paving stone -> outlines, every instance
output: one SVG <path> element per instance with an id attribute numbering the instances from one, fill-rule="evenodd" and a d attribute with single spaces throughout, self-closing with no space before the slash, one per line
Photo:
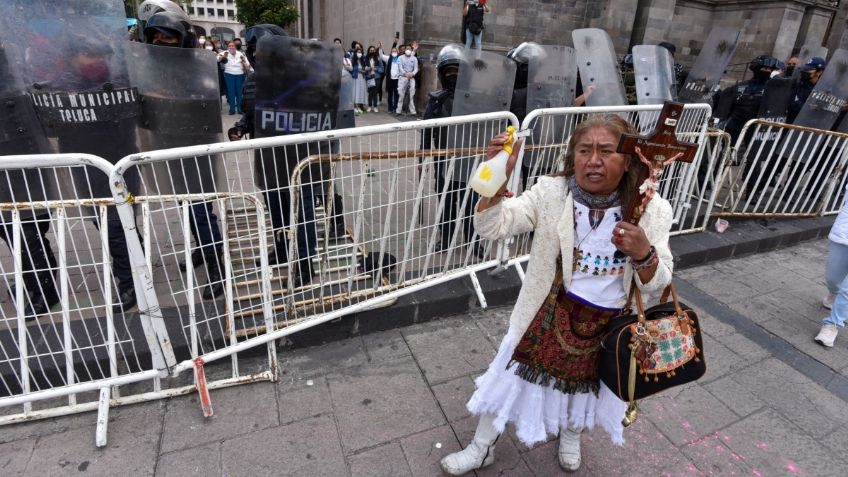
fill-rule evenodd
<path id="1" fill-rule="evenodd" d="M 32 437 L 41 436 L 90 426 L 97 423 L 97 412 L 85 412 L 72 415 L 4 426 L 0 430 L 0 443 Z M 109 426 L 128 425 L 144 421 L 150 426 L 155 422 L 161 422 L 161 417 L 165 410 L 165 400 L 111 408 L 109 414 Z M 67 404 L 66 399 L 63 404 Z"/>
<path id="2" fill-rule="evenodd" d="M 403 332 L 412 351 L 428 382 L 432 384 L 443 382 L 462 376 L 483 372 L 496 353 L 491 344 L 472 320 L 467 319 L 452 326 L 440 321 L 417 325 L 414 330 Z"/>
<path id="3" fill-rule="evenodd" d="M 746 299 L 757 294 L 755 290 L 745 283 L 730 277 L 723 277 L 720 279 L 713 278 L 698 278 L 686 279 L 691 283 L 713 297 L 715 299 L 725 303 L 734 302 Z"/>
<path id="4" fill-rule="evenodd" d="M 770 352 L 746 337 L 740 333 L 722 337 L 719 342 L 742 358 L 745 364 L 749 364 L 757 362 L 770 356 Z"/>
<path id="5" fill-rule="evenodd" d="M 730 308 L 756 323 L 763 325 L 770 320 L 777 319 L 782 315 L 787 314 L 787 307 L 780 302 L 786 299 L 778 294 L 767 294 L 758 296 L 743 298 L 728 304 Z"/>
<path id="6" fill-rule="evenodd" d="M 412 476 L 411 471 L 399 443 L 393 442 L 364 452 L 349 456 L 348 459 L 351 477 L 397 477 Z"/>
<path id="7" fill-rule="evenodd" d="M 0 445 L 0 474 L 8 476 L 25 475 L 26 468 L 32 454 L 36 441 L 35 437 L 8 442 Z"/>
<path id="8" fill-rule="evenodd" d="M 198 447 L 187 449 L 166 454 L 160 456 L 156 469 L 155 477 L 165 477 L 172 476 L 176 477 L 187 476 L 196 476 L 201 477 L 220 475 L 221 471 L 220 448 L 221 444 L 217 442 Z"/>
<path id="9" fill-rule="evenodd" d="M 591 472 L 588 465 L 582 464 L 577 471 L 567 473 L 559 466 L 558 457 L 558 438 L 530 449 L 523 453 L 522 457 L 530 470 L 531 474 L 537 476 L 546 476 L 565 475 L 577 477 L 593 477 L 596 475 Z"/>
<path id="10" fill-rule="evenodd" d="M 833 369 L 838 369 L 848 361 L 848 346 L 835 346 L 829 349 L 816 343 L 813 339 L 820 329 L 820 321 L 814 322 L 796 319 L 778 320 L 769 325 L 768 330 L 788 342 L 803 353 Z"/>
<path id="11" fill-rule="evenodd" d="M 332 400 L 344 449 L 349 453 L 431 428 L 445 423 L 445 419 L 418 368 L 410 357 L 378 366 L 364 366 L 353 368 L 328 376 Z"/>
<path id="12" fill-rule="evenodd" d="M 483 334 L 488 338 L 495 350 L 497 350 L 509 327 L 509 319 L 513 310 L 513 306 L 505 307 L 491 308 L 483 310 L 473 310 L 472 315 Z"/>
<path id="13" fill-rule="evenodd" d="M 366 335 L 362 336 L 368 363 L 378 363 L 395 360 L 403 357 L 410 356 L 411 352 L 400 330 L 391 330 Z"/>
<path id="14" fill-rule="evenodd" d="M 793 423 L 814 437 L 821 437 L 831 432 L 834 428 L 845 424 L 848 417 L 845 413 L 845 402 L 826 391 L 818 385 L 777 359 L 771 358 L 758 365 L 747 368 L 733 375 L 732 379 L 749 390 L 760 399 L 768 403 L 770 408 L 779 412 Z"/>
<path id="15" fill-rule="evenodd" d="M 439 462 L 444 457 L 463 448 L 450 425 L 443 425 L 417 434 L 406 437 L 400 440 L 401 445 L 413 477 L 427 477 L 443 475 Z"/>
<path id="16" fill-rule="evenodd" d="M 648 402 L 642 403 L 643 414 L 667 437 L 677 446 L 696 441 L 737 420 L 737 416 L 726 406 L 700 386 L 696 385 L 688 388 L 673 397 L 662 394 Z"/>
<path id="17" fill-rule="evenodd" d="M 707 335 L 714 338 L 719 338 L 730 335 L 736 332 L 736 329 L 732 326 L 718 320 L 717 318 L 710 314 L 699 310 L 698 313 L 699 324 L 702 332 Z M 681 300 L 686 301 L 681 296 Z"/>
<path id="18" fill-rule="evenodd" d="M 277 404 L 281 423 L 286 423 L 321 414 L 332 412 L 332 406 L 328 384 L 324 376 L 309 379 L 284 376 L 277 382 Z"/>
<path id="19" fill-rule="evenodd" d="M 466 404 L 475 390 L 474 379 L 470 376 L 464 376 L 441 384 L 432 386 L 432 390 L 438 402 L 450 423 L 470 416 Z"/>
<path id="20" fill-rule="evenodd" d="M 153 475 L 156 463 L 161 430 L 159 425 L 147 426 L 142 420 L 131 426 L 124 425 L 108 426 L 108 445 L 101 449 L 94 446 L 96 426 L 72 429 L 62 433 L 55 433 L 39 439 L 26 470 L 26 475 L 79 475 L 83 473 L 90 476 L 114 476 L 118 468 L 123 475 L 142 476 Z"/>
<path id="21" fill-rule="evenodd" d="M 318 477 L 347 475 L 347 470 L 332 416 L 325 415 L 251 433 L 222 443 L 222 464 L 223 475 L 265 475 L 303 477 Z"/>
<path id="22" fill-rule="evenodd" d="M 708 335 L 703 335 L 704 358 L 706 365 L 706 374 L 701 378 L 701 382 L 708 382 L 719 379 L 748 364 L 740 357 L 720 343 L 719 339 L 714 339 Z"/>
<path id="23" fill-rule="evenodd" d="M 483 469 L 475 471 L 478 476 L 517 475 L 528 475 L 530 471 L 520 454 L 519 450 L 511 439 L 506 439 L 502 436 L 498 441 L 495 448 L 495 459 L 493 464 Z M 460 420 L 452 424 L 453 429 L 457 435 L 462 446 L 466 446 L 472 440 L 477 427 L 478 419 L 475 415 L 464 419 Z"/>
<path id="24" fill-rule="evenodd" d="M 730 377 L 725 377 L 709 383 L 703 384 L 703 387 L 727 406 L 732 411 L 738 416 L 743 417 L 752 414 L 767 405 L 766 402 L 758 398 L 750 392 L 748 387 L 737 382 Z"/>
<path id="25" fill-rule="evenodd" d="M 729 449 L 718 435 L 711 435 L 680 448 L 683 453 L 699 471 L 701 475 L 718 476 L 728 476 L 751 475 L 753 470 L 743 457 Z"/>
<path id="26" fill-rule="evenodd" d="M 361 339 L 356 338 L 332 342 L 328 344 L 301 349 L 290 350 L 279 353 L 280 363 L 280 372 L 282 376 L 290 375 L 307 378 L 318 376 L 329 373 L 335 369 L 361 365 L 367 363 L 367 356 L 364 351 Z"/>
<path id="27" fill-rule="evenodd" d="M 748 417 L 730 426 L 719 433 L 723 443 L 740 456 L 753 469 L 754 475 L 807 475 L 821 477 L 831 477 L 843 476 L 846 463 L 841 456 L 833 454 L 818 442 L 771 409 L 767 409 Z"/>
<path id="28" fill-rule="evenodd" d="M 669 475 L 691 475 L 691 465 L 685 457 L 648 419 L 639 419 L 625 430 L 625 445 L 620 447 L 613 444 L 607 434 L 601 429 L 596 427 L 593 431 L 583 434 L 582 447 L 584 463 L 594 476 L 646 476 Z"/>
<path id="29" fill-rule="evenodd" d="M 169 400 L 165 418 L 165 424 L 162 439 L 162 452 L 169 452 L 211 442 L 219 442 L 236 435 L 251 432 L 273 426 L 279 425 L 274 383 L 262 382 L 211 391 L 211 397 L 214 416 L 204 419 L 197 394 Z"/>
<path id="30" fill-rule="evenodd" d="M 836 431 L 818 440 L 830 449 L 837 455 L 848 456 L 848 427 L 840 427 L 835 430 Z"/>

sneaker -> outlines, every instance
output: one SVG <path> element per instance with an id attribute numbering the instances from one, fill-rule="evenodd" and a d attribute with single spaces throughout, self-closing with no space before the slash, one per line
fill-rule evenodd
<path id="1" fill-rule="evenodd" d="M 822 302 L 822 306 L 828 310 L 832 309 L 833 304 L 836 297 L 836 294 L 828 292 L 828 294 L 823 298 Z"/>
<path id="2" fill-rule="evenodd" d="M 818 334 L 814 339 L 818 343 L 823 346 L 828 347 L 833 347 L 836 338 L 839 331 L 837 325 L 824 324 L 826 325 L 822 325 L 821 329 Z"/>

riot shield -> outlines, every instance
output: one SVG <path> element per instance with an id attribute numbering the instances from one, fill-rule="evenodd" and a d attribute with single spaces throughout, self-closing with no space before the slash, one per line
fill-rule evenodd
<path id="1" fill-rule="evenodd" d="M 543 54 L 532 58 L 528 66 L 527 105 L 527 113 L 537 109 L 564 107 L 572 106 L 574 102 L 576 86 L 576 59 L 574 49 L 567 46 L 539 45 Z"/>
<path id="2" fill-rule="evenodd" d="M 465 49 L 461 56 L 451 116 L 459 116 L 509 110 L 512 98 L 517 67 L 513 60 L 504 56 L 475 49 Z M 484 125 L 468 124 L 449 128 L 443 147 L 462 149 L 486 144 L 488 140 L 482 138 L 488 133 L 490 137 L 499 132 L 484 131 Z M 461 153 L 451 161 L 452 165 L 448 165 L 448 170 L 452 170 L 451 176 L 453 181 L 466 183 L 480 157 Z"/>
<path id="3" fill-rule="evenodd" d="M 347 71 L 342 71 L 340 79 L 339 102 L 337 117 L 337 128 L 340 129 L 355 127 L 354 80 Z"/>
<path id="4" fill-rule="evenodd" d="M 799 65 L 793 70 L 792 79 L 799 79 L 802 71 L 802 66 L 814 57 L 827 58 L 828 48 L 820 45 L 811 44 L 802 46 L 797 56 L 801 60 Z"/>
<path id="5" fill-rule="evenodd" d="M 222 126 L 220 114 L 220 101 L 216 55 L 208 50 L 167 47 L 126 41 L 125 46 L 130 82 L 136 87 L 141 98 L 140 142 L 142 151 L 208 144 L 222 141 Z M 213 156 L 199 156 L 188 159 L 169 161 L 165 163 L 157 163 L 144 170 L 153 174 L 145 182 L 155 185 L 155 189 L 147 192 L 153 194 L 163 194 L 210 193 L 215 191 L 215 167 L 221 167 L 220 161 Z"/>
<path id="6" fill-rule="evenodd" d="M 613 44 L 607 33 L 603 30 L 595 28 L 576 29 L 572 33 L 575 52 L 584 94 L 594 87 L 594 91 L 587 96 L 585 105 L 590 106 L 618 106 L 627 104 L 626 96 Z"/>
<path id="7" fill-rule="evenodd" d="M 268 35 L 260 39 L 257 45 L 258 55 L 255 75 L 256 87 L 255 129 L 257 137 L 268 137 L 336 129 L 338 125 L 342 75 L 337 52 L 331 44 L 288 37 Z M 257 182 L 262 188 L 271 189 L 288 186 L 290 175 L 298 161 L 310 155 L 328 151 L 319 151 L 316 146 L 305 145 L 261 150 L 256 165 Z"/>
<path id="8" fill-rule="evenodd" d="M 676 88 L 674 76 L 674 61 L 669 51 L 665 48 L 653 45 L 636 45 L 632 50 L 637 93 L 637 100 L 639 105 L 645 105 L 662 104 L 665 100 L 676 101 Z"/>
<path id="9" fill-rule="evenodd" d="M 50 147 L 33 108 L 32 103 L 25 91 L 25 86 L 10 66 L 2 43 L 0 43 L 0 104 L 4 105 L 4 111 L 0 118 L 0 156 L 50 153 Z M 0 203 L 41 201 L 56 198 L 53 187 L 57 181 L 47 177 L 38 170 L 29 170 L 0 172 Z M 11 218 L 11 212 L 3 212 L 3 222 L 8 222 Z M 33 215 L 30 210 L 20 210 L 23 218 Z"/>
<path id="10" fill-rule="evenodd" d="M 139 96 L 137 90 L 130 85 L 125 62 L 123 45 L 126 41 L 126 23 L 123 3 L 118 0 L 75 0 L 64 2 L 45 0 L 8 0 L 0 3 L 0 17 L 7 21 L 0 31 L 0 39 L 11 52 L 24 81 L 28 85 L 35 110 L 48 135 L 57 137 L 60 152 L 93 154 L 114 162 L 127 155 L 137 152 L 136 123 L 139 112 Z M 112 197 L 108 181 L 99 174 L 87 174 L 81 170 L 76 170 L 79 197 Z M 137 183 L 128 174 L 129 189 L 134 192 Z"/>
<path id="11" fill-rule="evenodd" d="M 452 116 L 457 116 L 509 110 L 514 84 L 517 67 L 514 61 L 504 56 L 475 49 L 463 51 L 460 62 Z"/>
<path id="12" fill-rule="evenodd" d="M 792 79 L 776 77 L 769 80 L 766 84 L 762 100 L 758 114 L 758 118 L 776 122 L 786 122 L 788 112 L 788 108 L 793 96 L 793 86 L 794 82 Z"/>
<path id="13" fill-rule="evenodd" d="M 713 95 L 719 86 L 719 82 L 736 49 L 741 33 L 740 29 L 719 27 L 712 29 L 685 81 L 679 93 L 679 101 L 685 103 L 711 103 Z"/>
<path id="14" fill-rule="evenodd" d="M 827 130 L 833 126 L 841 110 L 848 100 L 848 50 L 838 49 L 834 53 L 795 120 L 792 124 Z"/>

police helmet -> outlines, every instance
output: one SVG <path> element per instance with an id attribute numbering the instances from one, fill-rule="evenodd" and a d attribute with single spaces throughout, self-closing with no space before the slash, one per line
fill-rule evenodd
<path id="1" fill-rule="evenodd" d="M 170 12 L 180 16 L 187 24 L 190 20 L 185 11 L 176 3 L 170 0 L 146 0 L 139 5 L 137 16 L 139 24 L 138 26 L 139 40 L 143 42 L 147 42 L 144 32 L 148 20 L 154 15 L 161 12 Z"/>
<path id="2" fill-rule="evenodd" d="M 524 42 L 509 51 L 507 57 L 515 61 L 518 66 L 516 76 L 515 86 L 519 89 L 527 86 L 529 74 L 529 64 L 532 59 L 537 58 L 545 57 L 544 51 L 541 46 L 534 42 Z"/>
<path id="3" fill-rule="evenodd" d="M 779 69 L 779 61 L 775 58 L 771 56 L 765 55 L 760 55 L 755 58 L 750 62 L 749 67 L 750 70 L 755 72 L 759 70 L 764 67 L 768 68 L 772 70 Z"/>
<path id="4" fill-rule="evenodd" d="M 195 48 L 197 43 L 196 37 L 189 22 L 176 13 L 163 11 L 153 15 L 148 19 L 143 32 L 146 43 L 152 43 L 155 32 L 160 31 L 168 35 L 179 39 L 178 46 L 182 48 Z"/>
<path id="5" fill-rule="evenodd" d="M 255 66 L 255 55 L 257 42 L 260 38 L 271 35 L 276 36 L 288 36 L 284 29 L 277 25 L 271 24 L 258 24 L 248 28 L 245 32 L 245 43 L 247 44 L 247 48 L 245 54 L 250 64 Z"/>
<path id="6" fill-rule="evenodd" d="M 464 52 L 464 46 L 455 43 L 451 43 L 443 47 L 440 51 L 437 57 L 437 71 L 440 83 L 443 85 L 445 84 L 445 74 L 448 67 L 454 67 L 458 69 Z"/>

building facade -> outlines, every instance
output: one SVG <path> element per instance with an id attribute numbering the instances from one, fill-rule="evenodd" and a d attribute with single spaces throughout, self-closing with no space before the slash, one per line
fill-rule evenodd
<path id="1" fill-rule="evenodd" d="M 234 0 L 193 0 L 185 8 L 198 34 L 210 37 L 215 37 L 221 41 L 228 41 L 238 37 L 244 37 L 245 27 L 236 20 L 237 8 Z"/>
<path id="2" fill-rule="evenodd" d="M 610 34 L 619 55 L 625 55 L 632 46 L 669 41 L 677 46 L 677 60 L 687 66 L 693 62 L 711 29 L 717 26 L 745 28 L 732 63 L 743 64 L 759 54 L 769 54 L 783 60 L 806 45 L 828 46 L 831 51 L 846 46 L 845 29 L 848 1 L 795 0 L 791 1 L 759 0 L 526 0 L 520 1 L 488 0 L 493 12 L 486 15 L 483 37 L 484 49 L 504 52 L 525 40 L 546 44 L 572 45 L 571 32 L 575 29 L 590 27 L 602 28 Z M 308 2 L 310 37 L 341 38 L 346 46 L 354 39 L 364 44 L 391 43 L 396 31 L 404 41 L 419 40 L 425 56 L 448 43 L 460 41 L 463 0 L 313 0 Z"/>

